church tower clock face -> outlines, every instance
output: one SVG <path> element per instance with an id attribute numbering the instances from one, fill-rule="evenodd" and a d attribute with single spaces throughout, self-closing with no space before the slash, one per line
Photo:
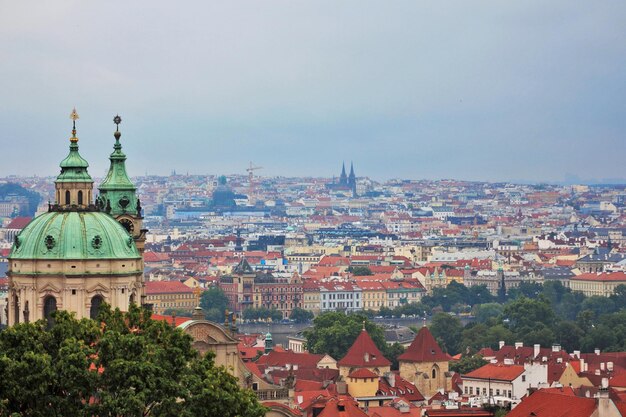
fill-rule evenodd
<path id="1" fill-rule="evenodd" d="M 120 222 L 121 225 L 127 230 L 129 234 L 133 235 L 134 233 L 134 228 L 135 230 L 134 224 L 131 220 L 127 219 L 121 219 Z"/>

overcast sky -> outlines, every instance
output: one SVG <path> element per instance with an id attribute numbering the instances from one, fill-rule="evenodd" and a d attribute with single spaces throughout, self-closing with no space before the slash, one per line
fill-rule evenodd
<path id="1" fill-rule="evenodd" d="M 218 174 L 243 173 L 249 161 L 264 167 L 260 176 L 338 176 L 342 161 L 354 161 L 357 176 L 385 178 L 560 181 L 566 178 L 626 178 L 626 4 L 625 0 L 423 1 L 308 0 L 202 1 L 0 1 L 0 175 L 54 175 L 67 151 L 72 106 L 77 108 L 81 153 L 90 163 L 92 176 L 104 174 L 113 142 L 113 115 L 122 115 L 122 139 L 131 175 L 180 172 Z"/>

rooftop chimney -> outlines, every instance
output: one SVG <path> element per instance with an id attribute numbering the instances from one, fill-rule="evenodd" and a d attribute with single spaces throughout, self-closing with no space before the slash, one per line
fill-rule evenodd
<path id="1" fill-rule="evenodd" d="M 596 355 L 600 355 L 600 350 L 601 349 L 597 348 L 595 350 L 594 348 L 594 352 Z"/>
<path id="2" fill-rule="evenodd" d="M 505 341 L 499 341 L 499 350 L 503 348 L 505 345 Z"/>
<path id="3" fill-rule="evenodd" d="M 540 344 L 534 344 L 533 356 L 536 358 L 540 353 Z"/>
<path id="4" fill-rule="evenodd" d="M 515 349 L 522 348 L 523 346 L 523 342 L 515 342 L 514 347 L 515 345 Z"/>
<path id="5" fill-rule="evenodd" d="M 552 352 L 559 352 L 561 350 L 561 346 L 558 344 L 553 344 L 552 347 Z"/>

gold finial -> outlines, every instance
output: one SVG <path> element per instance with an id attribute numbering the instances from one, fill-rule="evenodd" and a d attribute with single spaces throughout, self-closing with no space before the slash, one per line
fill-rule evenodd
<path id="1" fill-rule="evenodd" d="M 72 136 L 69 140 L 74 143 L 78 142 L 78 138 L 76 136 L 76 120 L 79 119 L 79 116 L 75 108 L 76 107 L 74 107 L 70 115 L 70 119 L 73 121 Z"/>

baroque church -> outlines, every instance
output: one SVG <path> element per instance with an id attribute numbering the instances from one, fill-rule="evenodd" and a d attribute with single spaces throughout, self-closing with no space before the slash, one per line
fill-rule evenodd
<path id="1" fill-rule="evenodd" d="M 55 181 L 55 201 L 49 205 L 48 211 L 34 218 L 15 238 L 8 260 L 9 291 L 6 312 L 9 325 L 49 318 L 55 310 L 67 310 L 75 313 L 78 319 L 86 317 L 95 318 L 103 301 L 126 312 L 132 303 L 144 304 L 143 255 L 146 231 L 142 225 L 141 205 L 134 186 L 127 174 L 125 165 L 126 157 L 122 150 L 119 127 L 121 119 L 118 115 L 113 119 L 116 125 L 114 149 L 110 157 L 110 168 L 95 197 L 93 187 L 94 182 L 88 171 L 88 162 L 80 155 L 76 127 L 77 114 L 75 109 L 70 116 L 73 122 L 68 156 L 60 162 L 61 171 Z"/>

